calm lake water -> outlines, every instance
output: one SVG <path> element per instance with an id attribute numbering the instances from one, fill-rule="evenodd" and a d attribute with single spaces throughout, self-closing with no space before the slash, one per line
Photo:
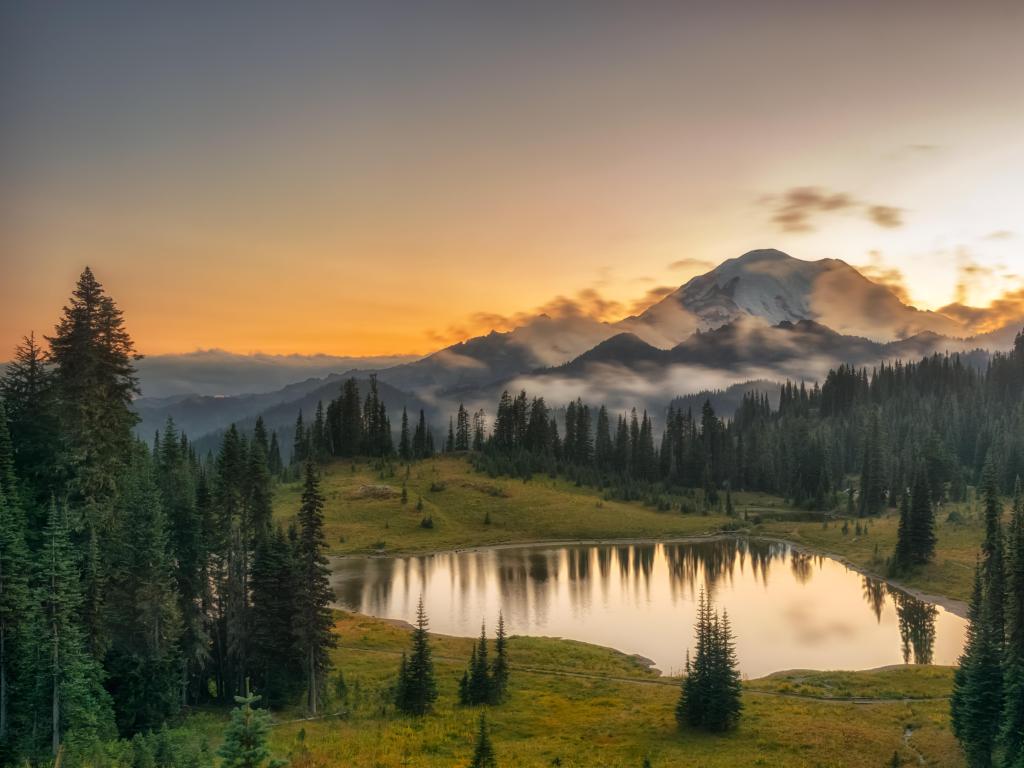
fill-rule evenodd
<path id="1" fill-rule="evenodd" d="M 900 663 L 953 664 L 964 642 L 966 622 L 960 617 L 866 577 L 829 558 L 802 553 L 783 543 L 725 539 L 699 542 L 506 547 L 393 558 L 344 557 L 332 560 L 332 581 L 339 607 L 378 617 L 413 621 L 419 596 L 423 596 L 432 632 L 475 637 L 485 618 L 491 637 L 500 608 L 510 634 L 562 637 L 606 646 L 650 659 L 663 673 L 679 673 L 692 638 L 696 602 L 701 588 L 729 614 L 736 637 L 736 649 L 743 674 L 751 678 L 786 669 L 866 669 Z"/>

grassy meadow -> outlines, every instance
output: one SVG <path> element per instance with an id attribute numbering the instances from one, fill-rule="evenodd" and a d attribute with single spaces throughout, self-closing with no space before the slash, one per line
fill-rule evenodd
<path id="1" fill-rule="evenodd" d="M 322 487 L 325 497 L 325 532 L 331 554 L 411 553 L 530 541 L 680 537 L 710 535 L 729 527 L 744 526 L 750 534 L 784 539 L 805 547 L 837 556 L 870 573 L 887 577 L 887 560 L 895 546 L 898 517 L 893 511 L 866 522 L 859 535 L 852 519 L 845 533 L 841 521 L 806 521 L 806 515 L 788 507 L 783 500 L 765 494 L 736 492 L 733 500 L 739 520 L 713 514 L 679 513 L 678 497 L 672 512 L 659 512 L 640 503 L 605 500 L 599 491 L 538 474 L 526 482 L 514 478 L 492 478 L 474 471 L 465 457 L 441 457 L 413 464 L 408 470 L 397 464 L 383 474 L 372 463 L 335 461 L 324 470 Z M 969 503 L 960 505 L 946 504 L 937 515 L 937 550 L 934 562 L 897 580 L 924 593 L 965 601 L 970 596 L 975 558 L 983 535 L 979 512 Z M 298 510 L 301 483 L 279 484 L 274 500 L 275 516 L 286 523 Z M 420 521 L 429 515 L 434 528 L 423 528 Z M 946 521 L 955 508 L 962 522 Z M 408 493 L 405 505 L 401 500 L 403 483 Z"/>
<path id="2" fill-rule="evenodd" d="M 610 649 L 560 639 L 515 637 L 509 641 L 513 683 L 509 701 L 487 713 L 501 766 L 641 766 L 646 757 L 653 766 L 809 766 L 887 766 L 895 751 L 903 765 L 963 766 L 962 754 L 949 729 L 948 698 L 953 680 L 951 668 L 903 666 L 863 672 L 788 671 L 745 682 L 744 715 L 737 731 L 721 735 L 677 731 L 673 716 L 679 681 L 651 671 L 638 660 Z M 711 535 L 739 525 L 751 534 L 778 538 L 843 558 L 867 571 L 884 577 L 896 537 L 896 516 L 891 514 L 858 526 L 858 521 L 812 521 L 780 500 L 763 494 L 734 493 L 737 518 L 680 512 L 677 498 L 671 512 L 659 512 L 640 503 L 605 500 L 599 491 L 540 475 L 528 481 L 479 475 L 463 457 L 442 457 L 384 471 L 367 462 L 334 462 L 323 473 L 326 536 L 332 554 L 409 553 L 519 542 L 598 539 L 659 538 Z M 278 712 L 271 739 L 272 750 L 296 768 L 323 766 L 456 766 L 469 764 L 479 711 L 456 705 L 457 682 L 469 657 L 472 639 L 433 636 L 441 698 L 433 714 L 419 721 L 396 714 L 389 693 L 409 631 L 405 626 L 356 614 L 338 613 L 335 664 L 347 683 L 345 698 L 335 693 L 328 717 L 313 721 Z M 934 563 L 901 580 L 910 588 L 955 599 L 966 599 L 982 529 L 977 511 L 969 504 L 956 506 L 958 522 L 948 521 L 951 504 L 938 513 L 938 552 Z M 275 517 L 287 523 L 299 507 L 300 483 L 280 484 L 275 495 Z M 424 516 L 433 519 L 432 529 L 420 526 Z"/>
<path id="3" fill-rule="evenodd" d="M 875 768 L 888 765 L 895 750 L 904 765 L 962 767 L 961 753 L 948 727 L 948 702 L 953 670 L 939 667 L 903 667 L 867 672 L 790 672 L 744 683 L 744 715 L 737 731 L 719 735 L 677 730 L 673 715 L 679 680 L 660 677 L 634 659 L 610 649 L 559 639 L 514 637 L 509 640 L 511 687 L 508 702 L 486 711 L 500 766 L 588 768 L 639 768 L 647 757 L 653 766 L 729 767 L 746 766 Z M 335 628 L 340 641 L 332 656 L 348 687 L 344 698 L 333 693 L 326 718 L 303 720 L 301 711 L 276 713 L 269 743 L 274 756 L 287 759 L 291 768 L 464 767 L 470 760 L 480 710 L 457 705 L 457 682 L 469 657 L 473 640 L 438 635 L 432 638 L 440 695 L 435 712 L 419 720 L 396 713 L 389 696 L 402 650 L 408 647 L 409 630 L 399 624 L 340 612 Z M 192 725 L 208 739 L 211 750 L 217 748 L 222 715 L 203 714 Z"/>

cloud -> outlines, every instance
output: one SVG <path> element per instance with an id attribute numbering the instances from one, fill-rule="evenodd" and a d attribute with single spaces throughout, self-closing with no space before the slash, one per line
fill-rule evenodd
<path id="1" fill-rule="evenodd" d="M 874 283 L 882 285 L 899 298 L 905 304 L 911 304 L 910 294 L 905 282 L 904 274 L 898 269 L 882 264 L 881 255 L 878 251 L 873 250 L 869 252 L 870 264 L 855 266 L 859 272 Z"/>
<path id="2" fill-rule="evenodd" d="M 869 219 L 878 226 L 885 228 L 897 228 L 903 225 L 902 214 L 902 209 L 896 207 L 881 205 L 871 205 L 867 210 Z"/>
<path id="3" fill-rule="evenodd" d="M 989 241 L 1009 240 L 1015 237 L 1015 234 L 1012 230 L 996 230 L 985 235 L 982 239 Z"/>
<path id="4" fill-rule="evenodd" d="M 810 221 L 814 214 L 821 212 L 834 211 L 853 206 L 853 201 L 844 193 L 830 193 L 815 187 L 795 187 L 790 189 L 781 196 L 769 198 L 775 210 L 771 220 L 785 231 L 794 232 L 811 231 Z"/>
<path id="5" fill-rule="evenodd" d="M 658 286 L 648 290 L 645 295 L 635 300 L 632 304 L 629 310 L 629 315 L 634 315 L 639 314 L 660 301 L 678 289 L 676 286 Z"/>
<path id="6" fill-rule="evenodd" d="M 840 211 L 857 212 L 866 216 L 868 220 L 880 227 L 891 228 L 902 226 L 902 209 L 892 206 L 861 201 L 846 192 L 834 192 L 814 186 L 792 187 L 781 195 L 770 195 L 762 199 L 762 203 L 768 206 L 772 211 L 771 221 L 787 232 L 808 232 L 814 230 L 813 221 L 819 214 Z"/>
<path id="7" fill-rule="evenodd" d="M 689 273 L 707 271 L 713 269 L 715 265 L 711 262 L 707 260 L 696 258 L 684 258 L 673 262 L 668 265 L 668 269 L 682 271 Z"/>
<path id="8" fill-rule="evenodd" d="M 983 334 L 998 330 L 1010 325 L 1024 326 L 1024 287 L 1008 291 L 985 307 L 972 307 L 958 301 L 941 308 L 939 312 L 963 323 L 971 334 Z"/>

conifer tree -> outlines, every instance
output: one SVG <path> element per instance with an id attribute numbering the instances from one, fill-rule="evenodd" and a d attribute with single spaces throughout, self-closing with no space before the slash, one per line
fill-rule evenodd
<path id="1" fill-rule="evenodd" d="M 280 760 L 272 760 L 266 743 L 270 725 L 269 717 L 265 710 L 253 708 L 261 698 L 247 691 L 245 696 L 234 697 L 238 706 L 231 712 L 231 720 L 225 732 L 224 741 L 217 754 L 222 758 L 221 768 L 282 768 L 286 763 Z"/>
<path id="2" fill-rule="evenodd" d="M 1024 721 L 1024 491 L 1019 476 L 1015 484 L 1013 507 L 1008 534 L 1005 620 L 1006 624 L 1006 648 L 1004 664 L 1005 697 L 1001 738 L 1004 764 L 1015 768 L 1024 762 L 1024 730 L 1021 726 Z"/>
<path id="3" fill-rule="evenodd" d="M 303 665 L 295 650 L 294 629 L 296 622 L 295 597 L 298 591 L 297 575 L 292 550 L 282 528 L 278 526 L 272 534 L 258 544 L 252 570 L 252 619 L 253 669 L 257 687 L 269 707 L 281 706 L 303 678 Z"/>
<path id="4" fill-rule="evenodd" d="M 403 461 L 407 462 L 411 460 L 412 456 L 412 449 L 410 440 L 408 416 L 406 408 L 403 407 L 400 431 L 399 448 L 399 458 Z"/>
<path id="5" fill-rule="evenodd" d="M 410 653 L 407 660 L 403 655 L 403 667 L 400 672 L 396 695 L 396 706 L 405 713 L 420 716 L 429 712 L 437 698 L 437 691 L 428 632 L 428 621 L 421 596 L 417 610 L 416 626 L 412 634 Z"/>
<path id="6" fill-rule="evenodd" d="M 27 704 L 15 692 L 24 688 L 27 681 L 18 680 L 19 662 L 28 651 L 24 628 L 30 611 L 29 574 L 29 555 L 25 541 L 25 520 L 15 503 L 7 501 L 14 498 L 13 478 L 8 478 L 0 489 L 0 755 L 2 755 L 11 733 L 12 715 Z M 6 433 L 6 425 L 0 404 L 0 440 Z"/>
<path id="7" fill-rule="evenodd" d="M 271 475 L 276 478 L 280 478 L 283 469 L 283 465 L 276 430 L 271 434 L 268 452 L 268 469 Z"/>
<path id="8" fill-rule="evenodd" d="M 470 419 L 469 414 L 462 403 L 460 402 L 457 413 L 456 420 L 454 440 L 454 449 L 457 451 L 467 451 L 470 447 Z"/>
<path id="9" fill-rule="evenodd" d="M 934 530 L 934 514 L 930 497 L 931 489 L 926 470 L 923 465 L 918 469 L 913 489 L 909 518 L 909 537 L 911 561 L 916 564 L 924 564 L 930 562 L 933 557 L 936 542 Z"/>
<path id="10" fill-rule="evenodd" d="M 57 460 L 61 499 L 66 499 L 74 536 L 85 555 L 82 569 L 85 623 L 92 652 L 100 658 L 106 650 L 107 634 L 104 612 L 106 545 L 105 535 L 119 478 L 133 443 L 132 429 L 139 420 L 131 404 L 139 389 L 134 363 L 138 356 L 125 326 L 122 313 L 87 266 L 81 275 L 52 337 L 46 337 L 50 345 L 48 360 L 52 363 L 54 392 L 59 413 L 60 451 Z"/>
<path id="11" fill-rule="evenodd" d="M 297 648 L 303 664 L 303 673 L 306 684 L 306 700 L 309 711 L 314 714 L 318 713 L 330 662 L 327 650 L 336 643 L 331 630 L 333 623 L 329 606 L 333 595 L 330 587 L 328 562 L 325 554 L 326 546 L 323 531 L 323 511 L 324 499 L 320 490 L 317 470 L 312 461 L 308 461 L 305 470 L 305 485 L 298 515 L 299 531 L 297 551 L 297 579 L 295 597 L 295 635 Z"/>
<path id="12" fill-rule="evenodd" d="M 302 410 L 300 409 L 297 416 L 294 431 L 292 459 L 292 464 L 302 465 L 307 460 L 307 452 L 308 440 L 304 426 Z"/>
<path id="13" fill-rule="evenodd" d="M 181 674 L 180 657 L 181 615 L 175 584 L 168 528 L 150 457 L 145 445 L 137 443 L 121 481 L 114 508 L 115 524 L 110 534 L 112 544 L 108 566 L 107 609 L 110 620 L 110 646 L 105 658 L 109 689 L 113 692 L 116 720 L 122 733 L 153 730 L 178 711 L 181 700 Z"/>
<path id="14" fill-rule="evenodd" d="M 444 449 L 446 453 L 452 453 L 455 449 L 455 440 L 454 423 L 452 418 L 450 417 L 448 433 Z"/>
<path id="15" fill-rule="evenodd" d="M 499 703 L 506 697 L 508 688 L 509 668 L 507 652 L 507 639 L 503 614 L 499 612 L 495 646 L 495 658 L 492 666 L 491 681 L 491 697 L 492 703 Z"/>
<path id="16" fill-rule="evenodd" d="M 496 758 L 489 734 L 486 719 L 486 714 L 481 712 L 477 733 L 477 738 L 473 756 L 468 768 L 497 768 L 497 763 Z"/>
<path id="17" fill-rule="evenodd" d="M 38 754 L 43 750 L 47 734 L 50 754 L 56 755 L 64 742 L 83 747 L 113 735 L 113 720 L 109 696 L 102 686 L 102 669 L 89 652 L 81 621 L 82 595 L 66 515 L 52 502 L 43 538 L 43 547 L 38 560 L 38 597 L 41 607 L 39 629 L 39 666 L 32 697 L 32 719 L 37 725 L 32 731 L 39 740 L 29 750 Z"/>
<path id="18" fill-rule="evenodd" d="M 21 485 L 21 495 L 26 504 L 25 512 L 28 523 L 29 535 L 40 532 L 45 525 L 50 496 L 58 490 L 54 486 L 59 439 L 53 375 L 47 363 L 45 353 L 36 341 L 34 334 L 30 334 L 15 348 L 13 360 L 8 363 L 0 382 L 0 393 L 3 397 L 10 434 L 12 463 Z"/>
<path id="19" fill-rule="evenodd" d="M 893 561 L 893 566 L 897 572 L 905 571 L 913 564 L 913 547 L 911 539 L 911 518 L 910 495 L 904 491 L 900 505 L 900 514 L 897 531 L 897 539 Z"/>
<path id="20" fill-rule="evenodd" d="M 870 416 L 868 431 L 865 437 L 861 471 L 860 494 L 860 516 L 874 516 L 881 513 L 885 505 L 885 482 L 883 464 L 883 450 L 878 410 L 873 409 Z"/>
<path id="21" fill-rule="evenodd" d="M 954 676 L 954 685 L 950 703 L 952 728 L 963 749 L 970 768 L 990 768 L 993 764 L 993 753 L 1000 730 L 1003 699 L 1003 681 L 999 638 L 995 636 L 988 612 L 990 605 L 983 566 L 980 562 L 976 567 L 973 592 L 968 611 L 968 626 L 966 643 Z"/>
<path id="22" fill-rule="evenodd" d="M 726 614 L 719 615 L 714 612 L 709 601 L 701 590 L 698 605 L 695 654 L 692 660 L 687 653 L 686 672 L 676 710 L 676 718 L 680 727 L 690 726 L 710 731 L 724 731 L 736 726 L 741 710 L 741 685 L 730 625 Z"/>
<path id="23" fill-rule="evenodd" d="M 467 670 L 460 682 L 460 702 L 467 705 L 477 705 L 491 702 L 494 698 L 493 694 L 491 672 L 488 662 L 488 652 L 485 625 L 482 624 L 479 640 L 474 646 Z"/>

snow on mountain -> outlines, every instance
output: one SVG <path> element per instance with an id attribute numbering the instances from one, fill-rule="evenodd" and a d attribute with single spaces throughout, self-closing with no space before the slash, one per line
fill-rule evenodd
<path id="1" fill-rule="evenodd" d="M 636 318 L 624 320 L 623 327 L 656 344 L 652 337 L 679 341 L 694 330 L 711 330 L 744 318 L 756 317 L 768 325 L 813 319 L 841 333 L 859 335 L 878 340 L 892 340 L 927 331 L 951 335 L 963 335 L 964 328 L 960 323 L 941 314 L 919 310 L 905 304 L 885 286 L 872 282 L 843 261 L 835 259 L 804 261 L 773 249 L 762 249 L 724 262 L 714 270 L 693 279 Z"/>

